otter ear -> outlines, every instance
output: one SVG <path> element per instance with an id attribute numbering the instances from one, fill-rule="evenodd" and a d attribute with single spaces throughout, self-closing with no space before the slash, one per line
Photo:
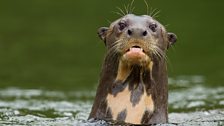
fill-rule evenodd
<path id="1" fill-rule="evenodd" d="M 102 27 L 98 29 L 98 35 L 101 39 L 102 40 L 103 40 L 105 44 L 106 42 L 106 34 L 109 28 L 107 27 Z"/>
<path id="2" fill-rule="evenodd" d="M 166 48 L 168 48 L 174 44 L 175 44 L 177 40 L 177 36 L 173 33 L 167 33 L 168 39 L 168 47 Z"/>

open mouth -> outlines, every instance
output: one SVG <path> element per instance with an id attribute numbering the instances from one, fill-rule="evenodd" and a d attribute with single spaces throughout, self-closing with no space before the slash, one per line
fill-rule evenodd
<path id="1" fill-rule="evenodd" d="M 136 59 L 137 60 L 142 58 L 146 55 L 144 50 L 142 50 L 144 49 L 139 46 L 132 46 L 132 47 L 128 49 L 124 55 L 127 59 Z"/>
<path id="2" fill-rule="evenodd" d="M 122 60 L 126 62 L 127 63 L 129 64 L 127 65 L 138 65 L 142 66 L 147 65 L 150 61 L 151 60 L 149 56 L 145 52 L 144 48 L 141 48 L 143 47 L 137 45 L 137 46 L 135 45 L 133 46 L 132 46 L 128 49 L 126 51 L 123 55 L 122 58 Z"/>
<path id="3" fill-rule="evenodd" d="M 134 53 L 145 53 L 145 51 L 143 50 L 144 49 L 139 46 L 133 46 L 127 50 L 126 49 L 126 53 L 131 53 L 129 52 Z"/>

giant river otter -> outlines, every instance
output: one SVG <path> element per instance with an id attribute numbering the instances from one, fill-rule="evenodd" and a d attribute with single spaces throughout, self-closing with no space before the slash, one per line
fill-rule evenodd
<path id="1" fill-rule="evenodd" d="M 133 124 L 147 124 L 166 123 L 168 120 L 168 112 L 167 108 L 168 100 L 168 80 L 166 62 L 166 52 L 168 48 L 176 42 L 176 35 L 172 33 L 168 33 L 163 25 L 153 18 L 151 16 L 145 15 L 138 16 L 133 14 L 128 14 L 111 23 L 109 28 L 105 27 L 99 28 L 98 33 L 99 37 L 104 41 L 107 49 L 106 56 L 103 64 L 98 87 L 95 99 L 89 118 L 120 121 Z"/>

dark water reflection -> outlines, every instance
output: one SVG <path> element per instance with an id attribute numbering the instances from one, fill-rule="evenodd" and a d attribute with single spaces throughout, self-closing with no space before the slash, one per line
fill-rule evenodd
<path id="1" fill-rule="evenodd" d="M 112 21 L 119 17 L 111 11 L 116 11 L 117 6 L 123 7 L 123 4 L 130 2 L 125 0 L 115 1 L 107 1 L 101 0 L 97 1 L 77 1 L 69 0 L 62 2 L 58 0 L 50 1 L 41 0 L 35 1 L 24 0 L 23 2 L 19 1 L 9 1 L 0 1 L 0 58 L 0 87 L 6 87 L 11 86 L 27 88 L 40 88 L 68 90 L 81 89 L 92 89 L 97 84 L 100 68 L 105 50 L 103 43 L 97 36 L 96 32 L 99 27 L 109 25 L 108 20 Z M 224 61 L 222 57 L 224 44 L 222 36 L 224 32 L 223 25 L 224 19 L 222 15 L 224 2 L 220 0 L 215 2 L 202 0 L 196 1 L 189 0 L 185 1 L 173 0 L 169 1 L 151 0 L 150 7 L 161 9 L 158 19 L 162 24 L 166 25 L 168 30 L 177 34 L 178 38 L 178 42 L 173 48 L 169 50 L 169 59 L 168 61 L 169 75 L 173 77 L 183 75 L 191 76 L 194 75 L 201 75 L 206 77 L 207 85 L 214 86 L 222 86 L 224 79 Z M 143 1 L 135 1 L 135 14 L 146 14 L 146 9 Z"/>

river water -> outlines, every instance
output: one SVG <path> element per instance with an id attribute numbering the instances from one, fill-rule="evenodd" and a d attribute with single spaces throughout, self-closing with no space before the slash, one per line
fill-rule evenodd
<path id="1" fill-rule="evenodd" d="M 86 121 L 90 112 L 90 111 L 95 93 L 95 90 L 75 91 L 64 92 L 60 90 L 55 90 L 27 89 L 15 88 L 11 87 L 9 88 L 1 89 L 0 92 L 1 99 L 0 104 L 0 123 L 6 126 L 15 125 L 21 126 L 30 125 L 81 125 L 85 126 L 92 125 L 108 125 L 108 122 L 101 121 L 97 121 L 91 122 Z M 170 85 L 169 100 L 169 124 L 165 124 L 170 126 L 175 125 L 193 125 L 218 126 L 224 125 L 224 112 L 223 108 L 224 104 L 224 87 L 206 87 L 202 85 L 205 83 L 203 76 L 180 76 L 176 78 L 169 78 Z"/>

